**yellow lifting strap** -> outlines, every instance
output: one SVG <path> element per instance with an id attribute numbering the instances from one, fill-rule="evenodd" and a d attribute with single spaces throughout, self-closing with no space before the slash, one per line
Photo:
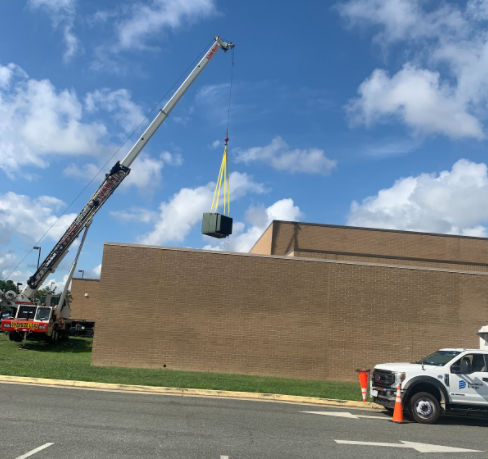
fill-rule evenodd
<path id="1" fill-rule="evenodd" d="M 217 213 L 221 191 L 222 181 L 223 179 L 223 187 L 224 215 L 226 212 L 226 203 L 227 205 L 227 215 L 230 215 L 230 196 L 229 179 L 227 153 L 227 142 L 226 142 L 222 161 L 218 178 L 216 186 L 213 197 L 212 206 L 210 212 L 213 213 Z"/>

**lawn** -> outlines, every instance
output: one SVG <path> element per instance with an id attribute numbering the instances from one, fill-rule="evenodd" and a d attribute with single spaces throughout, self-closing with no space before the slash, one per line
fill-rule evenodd
<path id="1" fill-rule="evenodd" d="M 358 383 L 300 380 L 283 378 L 199 372 L 192 372 L 168 370 L 139 369 L 116 367 L 95 367 L 90 365 L 92 339 L 84 338 L 70 338 L 68 342 L 56 346 L 43 343 L 27 342 L 27 351 L 19 350 L 19 344 L 9 341 L 8 336 L 2 333 L 0 337 L 0 374 L 4 375 L 59 379 L 135 385 L 140 385 L 221 390 L 280 394 L 352 400 L 361 401 L 361 392 Z"/>

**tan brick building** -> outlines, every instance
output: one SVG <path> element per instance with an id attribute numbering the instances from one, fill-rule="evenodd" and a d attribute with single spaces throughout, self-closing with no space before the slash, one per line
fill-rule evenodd
<path id="1" fill-rule="evenodd" d="M 105 243 L 99 297 L 99 308 L 92 364 L 268 375 L 311 379 L 356 380 L 355 368 L 390 361 L 410 361 L 442 346 L 478 347 L 476 332 L 488 320 L 488 239 L 284 222 L 274 222 L 248 254 L 241 254 L 125 244 Z"/>
<path id="2" fill-rule="evenodd" d="M 70 318 L 91 321 L 95 321 L 96 319 L 97 309 L 99 305 L 98 301 L 100 282 L 98 279 L 82 279 L 76 278 L 72 280 L 71 288 L 70 313 Z"/>

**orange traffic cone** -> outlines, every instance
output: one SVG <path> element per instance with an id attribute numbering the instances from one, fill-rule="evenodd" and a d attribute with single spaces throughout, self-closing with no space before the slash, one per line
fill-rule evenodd
<path id="1" fill-rule="evenodd" d="M 404 423 L 403 410 L 401 396 L 401 385 L 398 385 L 397 390 L 394 412 L 392 420 L 392 422 L 399 423 Z"/>
<path id="2" fill-rule="evenodd" d="M 369 378 L 370 370 L 368 369 L 357 369 L 359 370 L 355 370 L 359 373 L 359 377 L 362 395 L 363 400 L 364 404 L 366 402 L 367 394 L 367 389 Z"/>

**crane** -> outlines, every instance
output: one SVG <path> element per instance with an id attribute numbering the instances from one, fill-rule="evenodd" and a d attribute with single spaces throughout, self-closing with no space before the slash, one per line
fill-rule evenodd
<path id="1" fill-rule="evenodd" d="M 64 336 L 67 323 L 60 313 L 63 304 L 58 305 L 57 318 L 48 309 L 53 309 L 34 305 L 34 295 L 49 275 L 54 272 L 67 253 L 70 247 L 85 228 L 84 239 L 93 218 L 130 172 L 130 167 L 137 157 L 183 96 L 217 52 L 222 48 L 225 52 L 234 47 L 234 43 L 225 41 L 220 36 L 214 36 L 214 42 L 209 49 L 162 109 L 160 109 L 157 115 L 133 146 L 122 161 L 117 161 L 106 176 L 104 180 L 32 276 L 28 280 L 24 289 L 19 293 L 12 291 L 0 292 L 0 306 L 12 307 L 16 309 L 14 319 L 1 320 L 0 329 L 14 333 L 24 333 L 37 332 L 51 336 L 52 331 Z M 75 264 L 81 249 L 81 244 L 76 257 Z M 72 267 L 70 275 L 75 271 Z"/>

